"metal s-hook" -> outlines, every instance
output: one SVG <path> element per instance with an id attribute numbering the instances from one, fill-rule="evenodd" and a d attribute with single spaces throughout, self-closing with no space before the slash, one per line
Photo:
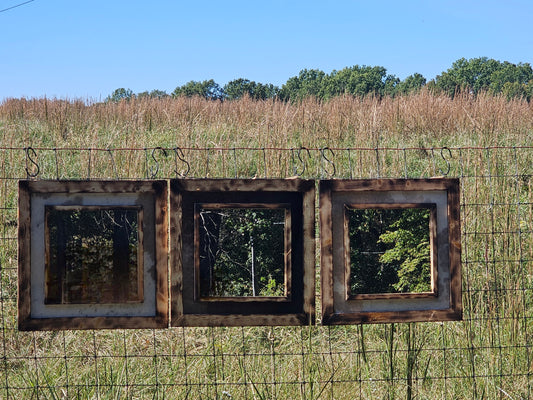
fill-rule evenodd
<path id="1" fill-rule="evenodd" d="M 89 153 L 88 158 L 88 167 L 87 180 L 90 180 L 91 178 L 91 168 L 92 152 L 92 148 L 89 147 L 88 150 Z"/>
<path id="2" fill-rule="evenodd" d="M 444 150 L 447 150 L 449 155 L 449 159 L 453 159 L 453 157 L 451 151 L 448 147 L 442 147 L 440 151 L 441 158 L 444 160 L 447 166 L 447 168 L 445 172 L 439 167 L 439 171 L 443 176 L 447 176 L 449 174 L 451 167 L 451 165 L 449 161 L 444 155 Z"/>
<path id="3" fill-rule="evenodd" d="M 40 168 L 38 164 L 34 159 L 35 158 L 37 158 L 37 154 L 35 150 L 31 147 L 26 147 L 24 149 L 26 156 L 26 165 L 25 169 L 27 176 L 27 178 L 35 178 L 40 172 Z M 30 172 L 28 161 L 35 166 L 36 170 L 35 172 Z M 30 152 L 33 153 L 33 157 L 30 154 Z"/>
<path id="4" fill-rule="evenodd" d="M 307 166 L 305 160 L 302 158 L 301 153 L 303 149 L 307 152 L 308 158 L 311 158 L 311 154 L 308 148 L 302 146 L 297 150 L 296 155 L 299 161 L 302 165 L 302 168 L 301 172 L 298 172 L 295 159 L 294 156 L 294 149 L 291 149 L 291 156 L 293 164 L 293 171 L 295 176 L 301 176 L 305 173 L 306 169 Z"/>
<path id="5" fill-rule="evenodd" d="M 190 165 L 188 161 L 184 158 L 184 154 L 181 148 L 180 147 L 176 147 L 172 150 L 174 150 L 175 156 L 175 170 L 176 176 L 185 177 L 189 174 L 190 170 Z M 182 162 L 186 164 L 187 169 L 186 169 L 185 173 L 179 173 L 178 170 L 178 159 Z"/>
<path id="6" fill-rule="evenodd" d="M 114 158 L 112 152 L 112 150 L 108 148 L 106 150 L 110 158 L 111 163 L 114 176 L 115 176 L 115 179 L 118 179 L 118 175 Z"/>
<path id="7" fill-rule="evenodd" d="M 332 158 L 335 156 L 333 150 L 328 147 L 320 148 L 320 152 L 322 157 L 326 163 L 331 165 L 333 169 L 333 170 L 330 174 L 325 166 L 323 166 L 323 168 L 324 172 L 330 177 L 331 177 L 335 176 L 336 172 L 336 167 L 334 162 L 329 158 L 325 155 L 326 149 L 330 154 Z"/>
<path id="8" fill-rule="evenodd" d="M 149 176 L 152 180 L 156 177 L 159 170 L 159 161 L 156 159 L 155 154 L 155 150 L 159 150 L 163 153 L 164 157 L 167 157 L 167 151 L 163 148 L 159 146 L 154 148 L 153 149 L 151 155 L 152 160 L 155 162 L 155 169 L 152 167 L 150 167 L 149 172 Z M 148 165 L 148 160 L 147 163 Z"/>

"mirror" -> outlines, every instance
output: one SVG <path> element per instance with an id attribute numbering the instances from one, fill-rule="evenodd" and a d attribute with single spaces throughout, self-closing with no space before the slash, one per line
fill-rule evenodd
<path id="1" fill-rule="evenodd" d="M 252 207 L 236 207 L 232 205 L 216 204 L 204 205 L 196 206 L 196 240 L 198 244 L 196 252 L 196 264 L 200 297 L 204 298 L 215 297 L 282 297 L 287 295 L 287 267 L 290 263 L 290 231 L 288 221 L 289 210 L 284 208 Z"/>
<path id="2" fill-rule="evenodd" d="M 359 204 L 355 206 L 346 206 L 345 215 L 346 233 L 347 283 L 348 297 L 371 294 L 408 293 L 425 293 L 433 291 L 433 255 L 431 251 L 435 233 L 432 233 L 434 224 L 431 220 L 431 208 L 422 207 L 400 208 L 389 208 L 382 205 L 374 208 Z"/>
<path id="3" fill-rule="evenodd" d="M 72 206 L 45 206 L 45 304 L 94 304 L 143 302 L 142 233 L 138 226 L 142 226 L 142 207 Z"/>

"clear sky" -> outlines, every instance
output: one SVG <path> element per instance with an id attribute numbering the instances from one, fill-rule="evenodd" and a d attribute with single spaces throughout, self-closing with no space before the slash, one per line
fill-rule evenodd
<path id="1" fill-rule="evenodd" d="M 303 69 L 320 69 L 327 73 L 354 65 L 382 66 L 401 79 L 418 71 L 429 80 L 449 68 L 459 58 L 489 57 L 501 61 L 533 63 L 533 0 L 411 0 L 353 1 L 271 0 L 222 1 L 190 0 L 186 1 L 132 0 L 35 0 L 0 13 L 0 100 L 11 97 L 31 97 L 103 99 L 118 87 L 131 88 L 135 93 L 156 89 L 170 92 L 189 81 L 213 79 L 222 86 L 233 79 L 242 78 L 280 86 Z M 15 6 L 28 0 L 0 0 L 0 10 Z"/>

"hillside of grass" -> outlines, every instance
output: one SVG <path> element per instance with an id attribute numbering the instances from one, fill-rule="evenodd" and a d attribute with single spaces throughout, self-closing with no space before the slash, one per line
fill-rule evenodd
<path id="1" fill-rule="evenodd" d="M 296 103 L 273 100 L 255 101 L 248 98 L 225 102 L 186 97 L 156 99 L 144 98 L 114 103 L 94 103 L 77 100 L 31 99 L 11 99 L 0 102 L 0 147 L 46 147 L 137 148 L 161 146 L 166 147 L 279 147 L 286 148 L 303 146 L 311 148 L 327 147 L 436 147 L 528 145 L 533 143 L 533 104 L 523 100 L 508 100 L 504 97 L 486 94 L 457 96 L 453 99 L 445 95 L 435 95 L 423 90 L 419 93 L 391 98 L 360 97 L 343 96 L 321 101 L 312 98 Z"/>
<path id="2" fill-rule="evenodd" d="M 323 102 L 311 98 L 297 103 L 268 100 L 211 101 L 199 98 L 133 98 L 128 101 L 103 103 L 48 99 L 10 99 L 0 103 L 0 372 L 0 399 L 56 399 L 79 398 L 102 399 L 399 399 L 522 399 L 533 397 L 533 182 L 533 103 L 484 94 L 451 97 L 422 92 L 388 99 L 337 97 Z M 17 330 L 17 180 L 33 173 L 36 179 L 66 179 L 174 177 L 187 174 L 194 177 L 285 177 L 297 175 L 318 179 L 326 175 L 337 177 L 427 177 L 443 175 L 460 178 L 462 266 L 464 321 L 337 326 L 211 328 L 173 328 L 157 330 L 129 330 L 22 332 Z M 317 283 L 318 309 L 320 291 Z"/>

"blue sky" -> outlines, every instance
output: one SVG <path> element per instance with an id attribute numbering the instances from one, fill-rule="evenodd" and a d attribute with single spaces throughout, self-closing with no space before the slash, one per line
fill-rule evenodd
<path id="1" fill-rule="evenodd" d="M 304 68 L 317 68 L 327 73 L 354 65 L 382 66 L 401 79 L 417 72 L 430 79 L 451 67 L 453 62 L 462 57 L 469 59 L 484 56 L 502 61 L 533 63 L 533 34 L 530 27 L 533 16 L 533 0 L 434 0 L 330 1 L 209 1 L 36 0 L 0 13 L 0 100 L 11 97 L 31 97 L 103 99 L 118 87 L 131 88 L 135 93 L 156 88 L 169 92 L 191 80 L 213 79 L 221 85 L 238 78 L 246 78 L 257 82 L 281 85 Z M 0 10 L 19 4 L 26 0 L 0 0 Z"/>

